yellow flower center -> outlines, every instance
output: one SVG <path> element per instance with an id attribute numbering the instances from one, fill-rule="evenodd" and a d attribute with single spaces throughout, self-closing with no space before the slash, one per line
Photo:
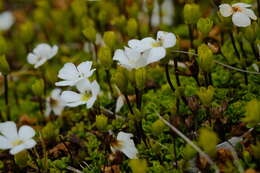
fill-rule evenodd
<path id="1" fill-rule="evenodd" d="M 54 107 L 58 105 L 58 101 L 56 99 L 50 98 L 50 103 L 51 107 Z"/>
<path id="2" fill-rule="evenodd" d="M 242 9 L 239 7 L 232 7 L 232 10 L 235 12 L 242 12 Z"/>
<path id="3" fill-rule="evenodd" d="M 123 146 L 123 142 L 121 141 L 116 140 L 111 143 L 111 144 L 113 148 L 117 149 L 121 149 Z"/>
<path id="4" fill-rule="evenodd" d="M 90 100 L 88 99 L 92 96 L 91 95 L 90 93 L 86 93 L 82 96 L 81 101 L 86 102 L 84 101 Z"/>
<path id="5" fill-rule="evenodd" d="M 160 41 L 155 41 L 157 42 L 152 43 L 152 47 L 160 47 L 162 45 Z"/>
<path id="6" fill-rule="evenodd" d="M 14 147 L 20 145 L 24 143 L 22 140 L 18 139 L 16 140 L 11 143 Z"/>

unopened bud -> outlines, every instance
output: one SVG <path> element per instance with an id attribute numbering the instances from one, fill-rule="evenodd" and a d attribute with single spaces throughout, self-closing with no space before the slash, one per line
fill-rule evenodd
<path id="1" fill-rule="evenodd" d="M 7 75 L 8 74 L 10 70 L 9 65 L 6 59 L 5 55 L 1 55 L 3 56 L 0 56 L 0 73 L 1 71 L 3 75 Z"/>
<path id="2" fill-rule="evenodd" d="M 127 23 L 127 29 L 126 27 L 129 38 L 130 37 L 136 37 L 138 28 L 138 24 L 136 20 L 134 18 L 130 18 Z"/>
<path id="3" fill-rule="evenodd" d="M 33 93 L 37 96 L 42 96 L 44 92 L 44 82 L 41 78 L 40 80 L 38 80 L 32 85 L 32 89 Z"/>
<path id="4" fill-rule="evenodd" d="M 108 118 L 104 115 L 97 115 L 96 118 L 96 127 L 100 130 L 105 130 L 107 126 L 108 120 Z"/>
<path id="5" fill-rule="evenodd" d="M 17 165 L 21 168 L 26 167 L 27 163 L 28 159 L 29 161 L 28 152 L 26 150 L 24 151 L 22 151 L 16 154 L 15 154 L 14 158 L 16 166 Z"/>
<path id="6" fill-rule="evenodd" d="M 197 90 L 197 94 L 200 100 L 204 106 L 209 106 L 211 103 L 213 99 L 215 89 L 214 91 L 214 88 L 211 86 L 210 86 L 206 89 L 205 87 L 201 87 L 199 90 L 198 92 Z"/>
<path id="7" fill-rule="evenodd" d="M 162 133 L 165 127 L 165 124 L 159 119 L 155 121 L 152 125 L 152 129 L 151 129 L 153 134 L 156 136 L 157 136 Z"/>
<path id="8" fill-rule="evenodd" d="M 123 68 L 118 68 L 117 72 L 113 75 L 112 80 L 115 84 L 116 83 L 117 86 L 120 90 L 121 91 L 124 93 L 128 92 L 127 91 L 128 85 L 128 78 L 126 70 Z"/>
<path id="9" fill-rule="evenodd" d="M 143 90 L 145 88 L 146 76 L 146 72 L 145 68 L 140 68 L 136 70 L 135 73 L 135 78 L 136 86 L 139 90 Z"/>
<path id="10" fill-rule="evenodd" d="M 213 58 L 213 54 L 211 50 L 206 44 L 201 44 L 203 45 L 199 46 L 198 51 L 198 57 L 199 55 L 198 62 L 199 66 L 202 70 L 202 71 L 206 72 L 210 72 L 214 64 Z"/>
<path id="11" fill-rule="evenodd" d="M 89 41 L 94 42 L 95 42 L 96 38 L 96 33 L 97 33 L 95 28 L 92 26 L 90 26 L 88 27 L 83 30 L 84 37 L 85 36 Z"/>
<path id="12" fill-rule="evenodd" d="M 183 12 L 184 16 L 184 20 L 186 24 L 196 24 L 199 19 L 201 15 L 201 13 L 199 5 L 195 4 L 185 4 Z"/>
<path id="13" fill-rule="evenodd" d="M 213 25 L 213 21 L 211 19 L 207 18 L 200 18 L 197 23 L 197 27 L 198 29 L 205 37 L 209 35 L 208 34 L 211 30 Z"/>
<path id="14" fill-rule="evenodd" d="M 106 45 L 111 48 L 115 48 L 114 47 L 116 43 L 116 36 L 115 32 L 111 31 L 106 31 L 104 34 L 103 39 Z"/>
<path id="15" fill-rule="evenodd" d="M 130 160 L 129 165 L 133 173 L 146 173 L 148 168 L 147 169 L 147 164 L 146 160 L 135 159 L 131 159 L 133 160 Z"/>
<path id="16" fill-rule="evenodd" d="M 109 47 L 105 46 L 101 47 L 98 51 L 98 57 L 102 66 L 106 69 L 109 69 L 111 66 L 113 62 L 111 53 L 111 49 Z"/>

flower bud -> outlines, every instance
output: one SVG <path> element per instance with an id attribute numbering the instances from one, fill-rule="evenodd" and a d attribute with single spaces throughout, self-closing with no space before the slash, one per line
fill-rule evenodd
<path id="1" fill-rule="evenodd" d="M 111 66 L 113 62 L 111 53 L 111 49 L 109 47 L 105 46 L 101 47 L 98 51 L 98 57 L 100 61 L 101 65 L 104 65 L 102 66 L 106 69 L 109 69 Z"/>
<path id="2" fill-rule="evenodd" d="M 15 154 L 14 158 L 16 166 L 17 165 L 21 168 L 28 166 L 27 165 L 27 161 L 29 160 L 28 153 L 25 149 L 24 151 L 22 151 L 16 154 Z"/>
<path id="3" fill-rule="evenodd" d="M 126 29 L 127 29 L 128 36 L 131 37 L 136 37 L 137 35 L 138 25 L 137 21 L 133 18 L 130 18 L 127 23 Z"/>
<path id="4" fill-rule="evenodd" d="M 33 38 L 35 32 L 34 31 L 34 25 L 32 21 L 27 20 L 26 22 L 20 25 L 19 32 L 20 39 L 25 43 L 26 43 L 30 42 Z"/>
<path id="5" fill-rule="evenodd" d="M 165 127 L 165 124 L 159 119 L 153 123 L 152 126 L 151 130 L 154 135 L 156 136 L 160 135 L 163 131 Z"/>
<path id="6" fill-rule="evenodd" d="M 140 68 L 136 70 L 135 73 L 135 78 L 136 86 L 139 90 L 143 90 L 145 88 L 146 76 L 146 72 L 145 68 Z"/>
<path id="7" fill-rule="evenodd" d="M 58 125 L 52 122 L 50 122 L 42 128 L 42 136 L 45 140 L 49 140 L 49 141 L 57 139 L 55 138 L 58 137 L 60 130 L 58 126 L 56 126 Z"/>
<path id="8" fill-rule="evenodd" d="M 106 31 L 103 36 L 103 39 L 106 45 L 111 48 L 114 48 L 116 43 L 116 36 L 115 32 L 111 31 Z"/>
<path id="9" fill-rule="evenodd" d="M 0 36 L 0 55 L 5 54 L 7 51 L 7 46 L 8 48 L 7 43 L 4 37 Z"/>
<path id="10" fill-rule="evenodd" d="M 256 41 L 258 30 L 259 30 L 256 24 L 254 23 L 249 26 L 244 28 L 242 36 L 243 35 L 246 39 L 247 40 L 251 43 L 254 43 L 255 39 Z"/>
<path id="11" fill-rule="evenodd" d="M 183 12 L 184 16 L 184 20 L 186 24 L 196 24 L 199 19 L 201 15 L 200 9 L 199 5 L 195 4 L 185 4 Z"/>
<path id="12" fill-rule="evenodd" d="M 203 45 L 199 46 L 198 51 L 198 62 L 199 66 L 202 70 L 202 71 L 206 72 L 210 72 L 214 64 L 213 58 L 213 54 L 211 50 L 206 44 L 201 44 Z"/>
<path id="13" fill-rule="evenodd" d="M 37 80 L 32 86 L 32 90 L 35 95 L 40 97 L 41 96 L 43 95 L 44 91 L 44 82 L 41 78 L 40 80 Z"/>
<path id="14" fill-rule="evenodd" d="M 245 109 L 246 109 L 245 118 L 244 118 L 241 120 L 247 123 L 251 126 L 258 125 L 256 124 L 260 123 L 260 101 L 259 101 L 255 99 L 247 103 Z"/>
<path id="15" fill-rule="evenodd" d="M 97 129 L 101 130 L 105 130 L 107 126 L 108 120 L 108 118 L 106 116 L 102 115 L 97 115 L 96 118 L 96 124 L 95 122 Z"/>
<path id="16" fill-rule="evenodd" d="M 10 70 L 9 65 L 6 59 L 5 55 L 1 55 L 3 56 L 0 56 L 0 73 L 1 71 L 3 75 L 7 75 L 8 74 Z"/>
<path id="17" fill-rule="evenodd" d="M 212 100 L 213 100 L 214 92 L 214 88 L 211 86 L 210 86 L 206 89 L 205 87 L 201 87 L 199 90 L 198 92 L 197 90 L 197 94 L 200 100 L 204 106 L 209 106 Z"/>
<path id="18" fill-rule="evenodd" d="M 148 168 L 147 169 L 147 164 L 146 160 L 136 159 L 132 159 L 131 161 L 130 159 L 129 165 L 133 173 L 146 173 Z"/>
<path id="19" fill-rule="evenodd" d="M 198 29 L 205 37 L 209 35 L 208 34 L 211 30 L 213 25 L 213 21 L 211 19 L 207 18 L 200 18 L 197 23 L 197 27 Z"/>
<path id="20" fill-rule="evenodd" d="M 208 129 L 204 128 L 199 130 L 199 144 L 210 156 L 214 156 L 216 153 L 216 146 L 219 140 L 215 132 L 212 131 Z"/>
<path id="21" fill-rule="evenodd" d="M 83 15 L 87 13 L 87 8 L 86 1 L 82 0 L 74 0 L 71 4 L 72 10 L 76 17 L 80 17 L 85 16 Z"/>
<path id="22" fill-rule="evenodd" d="M 126 19 L 124 15 L 120 15 L 122 16 L 115 17 L 112 21 L 112 23 L 111 21 L 112 25 L 115 25 L 121 32 L 124 31 L 126 24 Z"/>
<path id="23" fill-rule="evenodd" d="M 94 43 L 96 39 L 96 33 L 97 33 L 95 28 L 93 26 L 89 26 L 87 27 L 83 30 L 83 32 L 84 36 L 90 41 Z"/>
<path id="24" fill-rule="evenodd" d="M 121 90 L 119 91 L 122 91 L 122 93 L 126 93 L 127 92 L 128 84 L 128 77 L 125 69 L 123 68 L 118 68 L 117 72 L 113 75 L 112 80 L 115 84 L 116 82 L 117 87 Z"/>

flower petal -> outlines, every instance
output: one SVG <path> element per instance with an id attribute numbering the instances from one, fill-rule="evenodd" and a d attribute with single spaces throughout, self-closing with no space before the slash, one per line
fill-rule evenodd
<path id="1" fill-rule="evenodd" d="M 221 4 L 219 7 L 220 12 L 222 16 L 227 17 L 231 16 L 233 14 L 233 10 L 231 6 L 228 4 Z"/>
<path id="2" fill-rule="evenodd" d="M 58 77 L 62 79 L 70 80 L 74 80 L 78 79 L 79 75 L 79 73 L 76 67 L 73 63 L 66 63 L 63 67 L 59 72 Z"/>
<path id="3" fill-rule="evenodd" d="M 120 95 L 117 99 L 116 103 L 116 107 L 115 111 L 116 113 L 119 112 L 122 107 L 123 107 L 124 103 L 124 96 L 122 95 Z"/>
<path id="4" fill-rule="evenodd" d="M 82 95 L 72 91 L 63 91 L 61 95 L 62 100 L 63 100 L 67 103 L 73 102 L 77 102 L 80 101 L 80 100 L 82 96 Z"/>
<path id="5" fill-rule="evenodd" d="M 21 139 L 25 141 L 33 137 L 34 135 L 35 137 L 35 130 L 29 126 L 25 125 L 21 127 L 20 128 L 18 134 L 20 138 Z"/>
<path id="6" fill-rule="evenodd" d="M 253 10 L 249 9 L 246 9 L 242 12 L 251 18 L 253 20 L 257 20 L 257 16 L 255 14 Z"/>
<path id="7" fill-rule="evenodd" d="M 27 59 L 28 63 L 33 64 L 35 64 L 39 59 L 40 58 L 36 55 L 31 53 L 29 53 L 27 57 Z"/>
<path id="8" fill-rule="evenodd" d="M 88 79 L 84 79 L 80 80 L 80 81 L 76 83 L 76 87 L 79 92 L 80 90 L 80 93 L 83 93 L 88 90 L 91 90 L 91 85 Z"/>
<path id="9" fill-rule="evenodd" d="M 241 27 L 246 27 L 250 25 L 251 23 L 251 21 L 249 17 L 245 14 L 240 12 L 237 12 L 233 14 L 232 19 L 233 22 L 236 26 Z"/>
<path id="10" fill-rule="evenodd" d="M 84 74 L 84 77 L 88 78 L 89 77 L 92 75 L 95 70 L 96 69 L 91 70 L 92 62 L 90 61 L 85 61 L 87 62 L 83 62 L 78 65 L 77 68 L 80 73 Z"/>
<path id="11" fill-rule="evenodd" d="M 26 149 L 26 146 L 23 144 L 16 146 L 10 150 L 10 154 L 14 155 Z"/>
<path id="12" fill-rule="evenodd" d="M 13 139 L 17 139 L 18 137 L 16 124 L 12 121 L 6 121 L 8 122 L 0 123 L 0 133 L 6 137 L 7 138 L 13 140 Z"/>
<path id="13" fill-rule="evenodd" d="M 162 44 L 162 46 L 165 48 L 169 48 L 175 46 L 176 42 L 176 36 L 172 33 L 162 31 L 158 31 L 157 35 L 157 39 L 158 41 L 162 41 L 163 46 Z"/>
<path id="14" fill-rule="evenodd" d="M 152 48 L 153 47 L 155 47 L 152 45 L 156 44 L 156 40 L 154 40 L 154 39 L 150 37 L 147 37 L 141 40 L 141 45 L 142 47 L 141 48 L 142 52 Z"/>
<path id="15" fill-rule="evenodd" d="M 32 148 L 37 144 L 35 140 L 31 139 L 27 140 L 23 145 L 25 145 L 25 148 L 28 149 Z"/>
<path id="16" fill-rule="evenodd" d="M 61 88 L 60 90 L 60 88 L 56 88 L 52 90 L 51 94 L 51 98 L 55 99 L 57 99 L 55 100 L 60 99 Z"/>
<path id="17" fill-rule="evenodd" d="M 117 141 L 121 142 L 122 144 L 122 146 L 118 148 L 117 149 L 124 153 L 128 158 L 133 159 L 138 157 L 136 156 L 138 152 L 135 146 L 134 141 L 130 138 L 134 136 L 130 133 L 119 132 L 117 137 Z"/>
<path id="18" fill-rule="evenodd" d="M 12 148 L 12 146 L 10 142 L 6 137 L 2 136 L 0 136 L 0 149 L 3 150 Z"/>
<path id="19" fill-rule="evenodd" d="M 48 59 L 44 58 L 41 58 L 35 63 L 34 68 L 37 68 L 44 64 Z"/>
<path id="20" fill-rule="evenodd" d="M 253 6 L 251 4 L 243 3 L 236 3 L 231 6 L 233 7 L 246 8 Z"/>
<path id="21" fill-rule="evenodd" d="M 166 53 L 166 52 L 165 48 L 161 47 L 157 47 L 152 49 L 151 50 L 149 53 L 148 59 L 147 60 L 147 64 L 148 64 L 158 61 L 163 58 L 165 57 Z"/>

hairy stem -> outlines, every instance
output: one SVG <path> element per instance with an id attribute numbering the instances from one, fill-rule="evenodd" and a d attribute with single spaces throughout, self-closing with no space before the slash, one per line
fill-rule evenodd
<path id="1" fill-rule="evenodd" d="M 172 91 L 175 92 L 175 89 L 172 83 L 170 78 L 169 67 L 168 63 L 166 64 L 165 65 L 165 70 L 167 81 Z"/>

